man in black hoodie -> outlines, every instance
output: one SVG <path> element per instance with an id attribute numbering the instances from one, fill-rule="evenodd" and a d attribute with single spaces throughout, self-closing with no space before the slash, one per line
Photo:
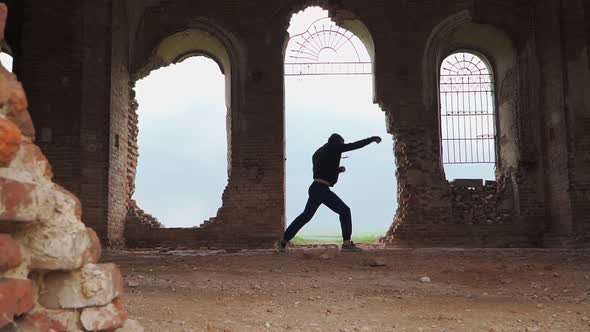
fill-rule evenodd
<path id="1" fill-rule="evenodd" d="M 286 251 L 288 243 L 297 233 L 302 227 L 310 221 L 321 204 L 323 204 L 339 215 L 343 240 L 342 251 L 362 251 L 351 241 L 352 227 L 351 214 L 350 209 L 335 193 L 330 190 L 336 183 L 340 173 L 345 172 L 345 168 L 340 166 L 341 154 L 345 152 L 359 149 L 368 145 L 373 142 L 380 143 L 382 138 L 376 136 L 372 137 L 352 143 L 345 144 L 343 138 L 337 134 L 332 134 L 329 139 L 328 142 L 317 150 L 312 157 L 313 167 L 313 176 L 314 180 L 308 191 L 309 196 L 304 210 L 290 225 L 286 230 L 282 239 L 275 244 L 280 251 Z"/>

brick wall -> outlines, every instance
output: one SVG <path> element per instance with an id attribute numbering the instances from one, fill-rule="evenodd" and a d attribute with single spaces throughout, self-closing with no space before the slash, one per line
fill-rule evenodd
<path id="1" fill-rule="evenodd" d="M 573 232 L 579 234 L 585 234 L 590 228 L 590 129 L 590 33 L 588 20 L 590 19 L 590 3 L 581 1 L 562 2 L 562 15 L 567 18 L 563 23 L 563 48 L 567 81 L 567 110 L 569 149 L 569 174 L 571 181 L 569 189 L 571 200 L 573 223 Z"/>
<path id="2" fill-rule="evenodd" d="M 129 173 L 128 163 L 133 161 L 133 156 L 137 155 L 134 145 L 130 141 L 131 136 L 136 138 L 136 129 L 129 123 L 136 111 L 130 109 L 130 76 L 128 62 L 129 58 L 128 49 L 129 51 L 127 17 L 125 3 L 115 0 L 112 4 L 112 38 L 111 71 L 110 76 L 111 88 L 109 154 L 108 210 L 108 235 L 110 244 L 116 246 L 123 245 L 124 222 L 127 212 L 128 199 L 131 195 L 128 179 Z"/>
<path id="3" fill-rule="evenodd" d="M 31 107 L 31 114 L 36 131 L 37 142 L 55 169 L 55 181 L 76 194 L 81 193 L 80 180 L 80 117 L 82 102 L 82 70 L 81 51 L 83 38 L 80 27 L 82 27 L 81 8 L 60 1 L 51 6 L 35 6 L 36 1 L 23 1 L 23 15 L 21 52 L 17 60 L 20 65 L 16 69 L 28 94 Z M 39 33 L 49 26 L 53 26 L 51 33 Z M 65 21 L 62 17 L 69 17 Z"/>
<path id="4" fill-rule="evenodd" d="M 83 1 L 73 6 L 58 2 L 45 6 L 34 6 L 32 0 L 25 0 L 23 11 L 22 50 L 20 71 L 31 96 L 33 116 L 41 146 L 54 165 L 57 181 L 81 196 L 85 209 L 84 222 L 97 230 L 102 239 L 116 245 L 122 242 L 123 218 L 133 187 L 137 157 L 136 139 L 137 129 L 136 107 L 128 83 L 146 74 L 141 70 L 159 67 L 153 51 L 164 38 L 191 28 L 212 27 L 212 33 L 222 39 L 232 57 L 232 92 L 228 114 L 228 182 L 218 214 L 203 229 L 167 230 L 132 221 L 125 226 L 124 236 L 129 246 L 149 246 L 178 241 L 179 245 L 216 247 L 225 246 L 266 247 L 282 233 L 285 222 L 283 49 L 290 15 L 308 5 L 323 4 L 336 16 L 341 8 L 355 14 L 370 30 L 375 48 L 375 100 L 386 114 L 386 124 L 395 141 L 399 208 L 386 241 L 416 245 L 444 245 L 445 231 L 454 243 L 485 245 L 538 245 L 545 232 L 559 234 L 586 233 L 588 225 L 589 158 L 588 125 L 588 68 L 579 72 L 578 67 L 588 63 L 588 13 L 588 5 L 579 1 L 542 0 L 412 1 L 400 2 L 343 0 L 339 1 L 201 1 L 179 0 L 148 3 L 126 0 L 128 18 L 120 1 Z M 503 141 L 498 181 L 510 188 L 495 192 L 496 209 L 509 207 L 510 221 L 497 225 L 482 225 L 480 216 L 470 222 L 463 211 L 458 223 L 456 197 L 469 197 L 476 206 L 472 193 L 456 192 L 445 180 L 441 164 L 435 72 L 438 56 L 454 47 L 468 47 L 465 22 L 483 31 L 491 27 L 507 37 L 516 53 L 507 66 L 504 56 L 487 55 L 500 73 L 497 78 L 501 123 L 499 136 Z M 450 27 L 439 42 L 440 50 L 428 54 L 427 41 L 438 24 L 464 10 L 469 20 Z M 50 25 L 55 33 L 48 35 L 38 32 Z M 430 84 L 430 95 L 425 96 L 425 85 Z M 432 74 L 430 83 L 422 76 Z M 488 40 L 484 32 L 478 40 Z"/>

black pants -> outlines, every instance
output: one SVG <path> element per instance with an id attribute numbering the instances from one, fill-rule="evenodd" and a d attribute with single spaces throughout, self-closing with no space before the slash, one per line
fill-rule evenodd
<path id="1" fill-rule="evenodd" d="M 329 186 L 314 181 L 309 188 L 308 192 L 309 196 L 304 210 L 289 226 L 286 230 L 284 236 L 284 241 L 290 241 L 304 225 L 306 225 L 312 218 L 321 204 L 323 204 L 339 215 L 343 239 L 346 241 L 351 239 L 352 229 L 351 213 L 350 209 L 335 193 L 331 191 Z"/>

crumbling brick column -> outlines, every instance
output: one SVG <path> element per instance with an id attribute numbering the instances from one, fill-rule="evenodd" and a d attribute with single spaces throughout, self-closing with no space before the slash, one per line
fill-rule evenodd
<path id="1" fill-rule="evenodd" d="M 81 222 L 82 207 L 78 198 L 52 181 L 52 170 L 46 158 L 34 143 L 35 134 L 30 116 L 27 110 L 27 101 L 23 88 L 14 75 L 0 66 L 0 331 L 64 331 L 144 331 L 138 323 L 128 319 L 121 298 L 123 283 L 121 273 L 114 264 L 97 264 L 101 254 L 101 245 L 95 232 Z M 4 24 L 7 14 L 7 7 L 0 3 L 0 36 L 4 36 Z"/>

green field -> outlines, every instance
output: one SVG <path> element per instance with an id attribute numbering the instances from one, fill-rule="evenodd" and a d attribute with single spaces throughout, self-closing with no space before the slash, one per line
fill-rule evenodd
<path id="1" fill-rule="evenodd" d="M 297 244 L 342 244 L 342 239 L 340 233 L 304 233 L 294 238 L 290 243 Z M 352 241 L 356 243 L 374 243 L 381 237 L 385 235 L 385 231 L 381 232 L 358 232 L 353 234 Z"/>

